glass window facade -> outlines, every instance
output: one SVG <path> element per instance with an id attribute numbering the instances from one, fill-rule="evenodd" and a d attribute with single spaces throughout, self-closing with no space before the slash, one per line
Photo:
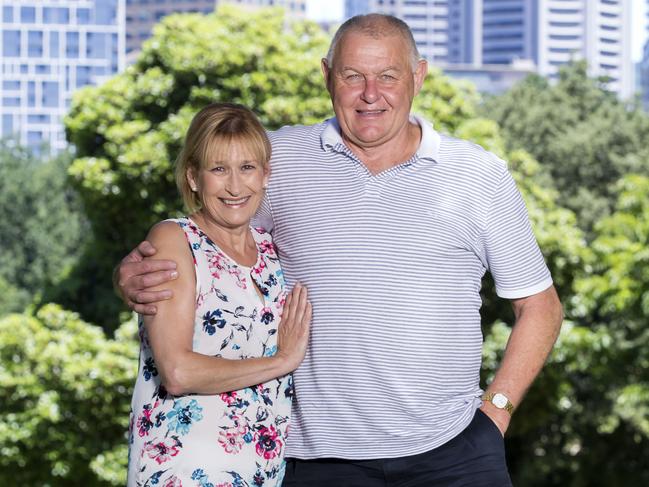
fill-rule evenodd
<path id="1" fill-rule="evenodd" d="M 54 152 L 64 149 L 67 145 L 61 119 L 69 108 L 73 93 L 78 87 L 100 82 L 125 68 L 125 0 L 0 0 L 0 19 L 3 23 L 0 41 L 0 58 L 2 78 L 0 85 L 1 119 L 0 135 L 16 134 L 22 144 L 30 145 L 48 142 Z"/>

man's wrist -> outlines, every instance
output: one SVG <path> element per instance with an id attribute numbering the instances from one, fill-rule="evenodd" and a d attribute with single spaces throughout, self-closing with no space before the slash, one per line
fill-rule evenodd
<path id="1" fill-rule="evenodd" d="M 507 413 L 511 416 L 514 410 L 514 406 L 507 396 L 502 392 L 492 392 L 488 392 L 483 395 L 481 399 L 486 403 L 489 403 L 497 409 L 508 412 Z"/>

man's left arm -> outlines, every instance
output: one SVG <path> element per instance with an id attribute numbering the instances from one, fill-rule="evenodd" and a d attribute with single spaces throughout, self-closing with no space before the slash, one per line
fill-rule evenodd
<path id="1" fill-rule="evenodd" d="M 503 393 L 516 408 L 520 404 L 526 392 L 542 368 L 558 336 L 563 318 L 562 306 L 553 285 L 546 290 L 527 297 L 511 300 L 515 316 L 515 322 L 502 361 L 493 381 L 486 390 L 486 394 Z M 484 401 L 481 408 L 496 424 L 504 436 L 512 415 L 505 409 L 499 409 L 490 402 Z"/>

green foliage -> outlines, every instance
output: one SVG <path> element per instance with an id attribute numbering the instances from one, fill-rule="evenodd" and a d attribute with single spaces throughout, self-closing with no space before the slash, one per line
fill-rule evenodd
<path id="1" fill-rule="evenodd" d="M 138 350 L 134 339 L 136 328 L 134 321 L 127 322 L 119 329 L 114 340 L 107 339 L 101 329 L 80 320 L 77 314 L 65 311 L 55 305 L 46 305 L 36 314 L 16 314 L 0 319 L 0 455 L 0 482 L 4 485 L 48 485 L 53 486 L 124 485 L 126 464 L 126 432 L 128 427 L 130 396 L 136 373 Z"/>
<path id="2" fill-rule="evenodd" d="M 514 485 L 535 486 L 613 487 L 633 485 L 646 485 L 649 480 L 649 469 L 646 460 L 649 454 L 649 437 L 646 429 L 642 430 L 636 426 L 636 421 L 646 428 L 647 388 L 632 383 L 618 390 L 614 384 L 628 380 L 616 368 L 618 350 L 613 336 L 605 326 L 587 327 L 568 322 L 564 326 L 551 356 L 542 373 L 532 387 L 516 414 L 506 438 L 509 464 Z M 484 366 L 490 377 L 500 361 L 510 330 L 505 324 L 497 323 L 485 344 Z"/>
<path id="3" fill-rule="evenodd" d="M 67 169 L 70 163 L 70 156 L 65 154 L 50 160 L 41 161 L 29 151 L 8 141 L 0 141 L 0 315 L 10 311 L 20 311 L 31 301 L 36 301 L 47 290 L 58 286 L 76 263 L 79 256 L 78 248 L 87 240 L 88 227 L 76 193 L 68 185 Z"/>
<path id="4" fill-rule="evenodd" d="M 588 78 L 585 63 L 579 62 L 562 69 L 558 83 L 551 85 L 543 78 L 534 75 L 501 96 L 492 98 L 484 108 L 485 115 L 498 121 L 509 150 L 520 148 L 527 150 L 552 174 L 554 183 L 560 192 L 560 204 L 578 213 L 580 227 L 589 232 L 596 221 L 609 213 L 615 200 L 614 183 L 623 175 L 631 172 L 649 174 L 649 117 L 638 108 L 629 107 L 605 89 L 605 80 Z"/>

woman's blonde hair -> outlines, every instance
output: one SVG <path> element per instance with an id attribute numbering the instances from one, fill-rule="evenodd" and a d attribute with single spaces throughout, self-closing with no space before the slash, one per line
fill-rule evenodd
<path id="1" fill-rule="evenodd" d="M 254 113 L 249 109 L 239 104 L 221 102 L 210 104 L 197 113 L 192 120 L 186 135 L 184 145 L 176 160 L 175 175 L 176 183 L 186 208 L 191 214 L 201 208 L 202 204 L 196 192 L 192 191 L 187 178 L 188 169 L 195 174 L 212 161 L 227 158 L 231 144 L 240 144 L 246 147 L 263 167 L 267 169 L 271 154 L 271 147 L 264 128 Z"/>

